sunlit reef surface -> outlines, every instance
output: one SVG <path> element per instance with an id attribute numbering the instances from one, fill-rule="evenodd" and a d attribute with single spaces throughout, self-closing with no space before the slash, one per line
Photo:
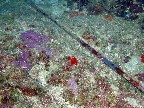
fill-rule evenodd
<path id="1" fill-rule="evenodd" d="M 26 107 L 35 108 L 102 108 L 143 108 L 144 104 L 144 94 L 125 79 L 107 66 L 99 59 L 84 47 L 80 45 L 80 43 L 46 17 L 36 11 L 25 2 L 22 0 L 8 0 L 4 2 L 0 0 L 0 43 L 0 108 L 22 108 Z M 68 31 L 74 34 L 95 49 L 105 57 L 123 70 L 127 75 L 135 80 L 144 88 L 144 43 L 143 30 L 144 28 L 143 11 L 139 13 L 137 18 L 133 19 L 123 16 L 107 11 L 108 7 L 103 7 L 101 3 L 96 0 L 91 3 L 89 0 L 82 0 L 81 3 L 76 0 L 68 0 L 69 2 L 62 0 L 56 0 L 54 3 L 53 0 L 48 1 L 44 0 L 33 0 L 37 5 L 40 8 L 50 15 L 55 20 L 61 25 L 65 27 Z M 107 1 L 107 6 L 110 6 Z M 82 2 L 87 4 L 81 4 Z M 78 6 L 84 6 L 81 8 Z"/>

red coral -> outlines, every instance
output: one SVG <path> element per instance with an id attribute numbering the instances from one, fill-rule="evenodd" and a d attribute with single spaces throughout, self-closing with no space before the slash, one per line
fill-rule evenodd
<path id="1" fill-rule="evenodd" d="M 23 94 L 28 96 L 32 96 L 37 95 L 37 91 L 36 90 L 31 88 L 25 87 L 16 86 L 16 88 L 17 88 L 22 91 Z"/>
<path id="2" fill-rule="evenodd" d="M 89 31 L 85 31 L 82 36 L 84 39 L 88 41 L 89 40 L 97 41 L 95 40 L 97 40 L 96 36 L 92 35 Z"/>
<path id="3" fill-rule="evenodd" d="M 76 10 L 69 12 L 69 17 L 71 18 L 75 16 L 80 16 L 78 15 L 83 16 L 85 15 L 85 14 L 79 11 L 74 11 Z"/>
<path id="4" fill-rule="evenodd" d="M 78 61 L 76 57 L 73 56 L 68 56 L 68 57 L 66 57 L 66 60 L 67 60 L 65 63 L 65 65 L 63 66 L 63 69 L 64 71 L 72 71 L 75 68 L 76 65 L 78 65 Z M 67 61 L 69 61 L 67 62 Z"/>
<path id="5" fill-rule="evenodd" d="M 136 74 L 135 76 L 139 77 L 138 78 L 138 80 L 143 81 L 144 81 L 144 73 L 140 73 L 142 74 Z"/>
<path id="6" fill-rule="evenodd" d="M 101 93 L 98 94 L 99 100 L 98 100 L 100 104 L 100 107 L 103 108 L 109 108 L 110 106 L 110 104 L 107 98 L 107 95 L 106 94 L 101 92 Z"/>
<path id="7" fill-rule="evenodd" d="M 141 62 L 144 63 L 144 54 L 142 55 L 141 56 Z"/>
<path id="8" fill-rule="evenodd" d="M 72 57 L 68 56 L 66 59 L 70 61 L 71 64 L 69 65 L 77 65 L 78 63 L 77 58 L 76 57 Z"/>
<path id="9" fill-rule="evenodd" d="M 98 86 L 104 90 L 104 91 L 108 93 L 112 93 L 112 89 L 110 87 L 103 78 L 102 80 L 98 81 Z"/>
<path id="10" fill-rule="evenodd" d="M 13 108 L 14 104 L 14 100 L 13 99 L 10 95 L 8 91 L 5 90 L 2 97 L 1 101 L 0 108 Z"/>

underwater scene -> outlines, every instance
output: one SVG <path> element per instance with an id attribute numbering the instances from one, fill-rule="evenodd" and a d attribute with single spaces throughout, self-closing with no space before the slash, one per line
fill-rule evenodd
<path id="1" fill-rule="evenodd" d="M 0 0 L 0 108 L 144 108 L 144 0 Z"/>

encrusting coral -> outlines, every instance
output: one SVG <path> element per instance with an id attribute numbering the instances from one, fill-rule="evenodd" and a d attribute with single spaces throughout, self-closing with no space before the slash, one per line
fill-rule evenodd
<path id="1" fill-rule="evenodd" d="M 15 61 L 15 65 L 18 67 L 20 67 L 26 70 L 29 70 L 33 67 L 31 66 L 32 64 L 29 59 L 30 59 L 31 54 L 30 53 L 30 52 L 26 50 L 28 50 L 35 49 L 39 51 L 37 52 L 45 52 L 45 55 L 48 56 L 44 58 L 50 58 L 48 57 L 52 55 L 52 50 L 48 47 L 47 43 L 51 41 L 51 40 L 48 36 L 42 35 L 40 33 L 32 31 L 33 30 L 28 30 L 30 31 L 27 31 L 21 34 L 20 37 L 22 41 L 23 42 L 21 42 L 24 47 L 25 45 L 25 49 L 20 49 L 22 50 L 19 55 L 21 56 Z"/>

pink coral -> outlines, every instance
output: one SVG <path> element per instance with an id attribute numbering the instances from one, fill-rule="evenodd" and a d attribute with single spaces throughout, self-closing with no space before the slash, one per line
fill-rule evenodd
<path id="1" fill-rule="evenodd" d="M 69 80 L 68 78 L 68 82 L 67 85 L 70 90 L 72 90 L 72 91 L 76 97 L 77 93 L 78 95 L 78 86 L 74 78 L 70 78 Z"/>

